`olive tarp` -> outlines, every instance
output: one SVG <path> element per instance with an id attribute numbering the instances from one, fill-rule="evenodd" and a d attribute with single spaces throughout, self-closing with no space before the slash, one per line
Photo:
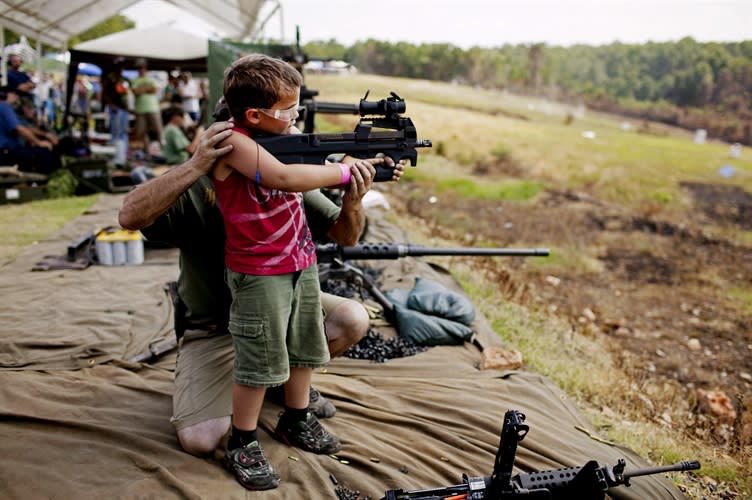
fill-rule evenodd
<path id="1" fill-rule="evenodd" d="M 339 459 L 306 453 L 279 443 L 270 436 L 281 408 L 267 401 L 260 418 L 260 438 L 283 480 L 276 491 L 247 493 L 219 464 L 220 449 L 213 458 L 198 458 L 181 451 L 170 422 L 175 352 L 152 364 L 131 364 L 124 361 L 144 351 L 154 339 L 171 335 L 170 308 L 162 288 L 178 271 L 176 249 L 148 249 L 143 266 L 110 267 L 94 265 L 82 270 L 30 271 L 44 256 L 64 254 L 67 244 L 94 228 L 115 225 L 123 194 L 103 194 L 91 210 L 2 266 L 0 284 L 4 304 L 0 316 L 4 329 L 0 355 L 0 499 L 202 498 L 337 499 L 332 477 L 342 486 L 376 500 L 391 488 L 416 489 L 461 483 L 461 474 L 484 475 L 491 474 L 504 413 L 511 408 L 524 412 L 531 430 L 519 445 L 514 473 L 581 465 L 592 458 L 605 466 L 625 457 L 629 468 L 649 466 L 630 449 L 601 442 L 578 429 L 598 433 L 577 407 L 550 379 L 524 370 L 503 372 L 479 369 L 480 349 L 474 344 L 434 347 L 414 356 L 377 363 L 339 357 L 314 375 L 314 385 L 337 405 L 337 415 L 323 423 L 344 442 Z M 419 275 L 462 291 L 450 276 L 414 257 L 389 262 L 383 274 L 384 286 L 409 287 Z M 612 489 L 614 498 L 649 499 L 685 498 L 665 476 L 634 478 L 631 487 Z M 369 240 L 405 242 L 399 230 L 382 221 L 379 212 L 369 212 Z M 481 347 L 502 344 L 480 313 L 473 324 Z"/>

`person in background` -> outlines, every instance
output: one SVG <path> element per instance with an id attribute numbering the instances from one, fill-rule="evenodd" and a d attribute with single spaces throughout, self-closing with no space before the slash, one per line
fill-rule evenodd
<path id="1" fill-rule="evenodd" d="M 208 80 L 205 78 L 201 79 L 199 84 L 200 92 L 199 104 L 200 112 L 200 124 L 205 127 L 209 123 L 208 120 L 211 115 L 208 109 L 209 103 L 209 95 Z"/>
<path id="2" fill-rule="evenodd" d="M 104 75 L 102 83 L 102 102 L 108 108 L 111 140 L 115 150 L 114 163 L 119 166 L 123 166 L 127 163 L 129 144 L 129 120 L 128 97 L 130 82 L 123 76 L 122 72 L 125 66 L 125 58 L 119 57 L 113 61 L 111 69 Z"/>
<path id="3" fill-rule="evenodd" d="M 36 85 L 29 74 L 21 70 L 23 60 L 21 56 L 17 54 L 10 54 L 7 63 L 7 86 L 12 89 L 15 89 L 20 97 L 32 96 Z"/>
<path id="4" fill-rule="evenodd" d="M 36 113 L 36 107 L 32 98 L 27 96 L 21 98 L 16 111 L 20 124 L 29 129 L 36 137 L 50 142 L 53 146 L 53 148 L 59 144 L 59 138 L 55 133 L 48 130 L 40 122 Z M 28 145 L 26 140 L 23 142 Z"/>
<path id="5" fill-rule="evenodd" d="M 184 131 L 185 113 L 182 108 L 174 106 L 167 111 L 168 120 L 164 132 L 162 142 L 162 154 L 167 164 L 172 165 L 178 164 L 186 162 L 191 154 L 193 154 L 199 141 L 203 128 L 198 126 L 193 135 L 193 140 L 189 139 Z"/>
<path id="6" fill-rule="evenodd" d="M 49 175 L 60 167 L 60 156 L 53 152 L 54 145 L 46 134 L 38 132 L 34 129 L 20 122 L 15 109 L 20 99 L 17 89 L 6 86 L 0 89 L 0 165 L 18 165 L 20 171 L 33 172 Z"/>
<path id="7" fill-rule="evenodd" d="M 184 72 L 180 74 L 179 81 L 178 92 L 181 97 L 183 109 L 189 116 L 192 121 L 196 123 L 200 123 L 200 87 L 197 81 L 192 76 L 190 72 Z"/>
<path id="8" fill-rule="evenodd" d="M 41 79 L 37 85 L 34 92 L 36 97 L 35 102 L 37 108 L 36 112 L 39 119 L 42 122 L 45 111 L 44 113 L 44 102 L 49 96 L 50 91 L 54 84 L 51 73 L 45 71 L 42 74 Z"/>
<path id="9" fill-rule="evenodd" d="M 131 83 L 131 89 L 135 97 L 134 109 L 135 121 L 135 135 L 142 143 L 145 156 L 149 157 L 149 146 L 152 137 L 157 141 L 161 141 L 163 129 L 157 83 L 148 75 L 147 61 L 143 58 L 138 58 L 135 64 L 139 74 Z"/>

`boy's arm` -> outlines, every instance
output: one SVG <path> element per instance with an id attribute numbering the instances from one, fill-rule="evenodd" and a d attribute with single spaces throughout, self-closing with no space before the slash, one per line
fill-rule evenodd
<path id="1" fill-rule="evenodd" d="M 235 133 L 225 142 L 234 146 L 232 153 L 227 156 L 223 163 L 227 168 L 221 168 L 215 169 L 214 176 L 223 180 L 229 173 L 229 169 L 233 169 L 266 187 L 291 192 L 302 192 L 320 188 L 338 186 L 349 183 L 353 172 L 353 168 L 343 168 L 338 164 L 321 165 L 307 164 L 283 164 L 251 138 Z M 383 157 L 366 160 L 360 160 L 373 165 L 383 163 Z"/>
<path id="2" fill-rule="evenodd" d="M 171 169 L 166 173 L 134 188 L 126 196 L 119 212 L 119 223 L 124 229 L 137 230 L 150 226 L 158 217 L 169 209 L 186 190 L 202 176 L 207 174 L 217 159 L 232 150 L 232 145 L 225 144 L 219 148 L 214 148 L 230 135 L 232 124 L 228 122 L 215 122 L 201 136 L 196 153 L 186 162 Z"/>

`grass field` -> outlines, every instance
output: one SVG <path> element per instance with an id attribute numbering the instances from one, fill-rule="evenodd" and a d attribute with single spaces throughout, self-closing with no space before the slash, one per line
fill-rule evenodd
<path id="1" fill-rule="evenodd" d="M 752 154 L 731 158 L 729 144 L 711 141 L 701 145 L 693 143 L 692 133 L 655 124 L 648 126 L 620 118 L 582 110 L 577 106 L 545 102 L 498 91 L 482 90 L 441 83 L 361 75 L 335 76 L 310 75 L 307 81 L 308 86 L 320 91 L 320 100 L 355 103 L 370 89 L 369 100 L 385 98 L 392 90 L 406 100 L 408 116 L 416 123 L 420 137 L 430 138 L 434 145 L 431 155 L 440 150 L 447 159 L 465 166 L 484 160 L 493 160 L 500 152 L 510 156 L 532 176 L 560 189 L 597 190 L 600 198 L 635 208 L 658 204 L 662 210 L 684 209 L 683 195 L 677 188 L 677 180 L 704 182 L 729 182 L 752 191 Z M 719 175 L 719 169 L 726 165 L 733 167 L 736 173 L 729 180 Z M 355 124 L 356 117 L 339 118 L 337 124 Z M 432 168 L 430 175 L 442 175 Z"/>

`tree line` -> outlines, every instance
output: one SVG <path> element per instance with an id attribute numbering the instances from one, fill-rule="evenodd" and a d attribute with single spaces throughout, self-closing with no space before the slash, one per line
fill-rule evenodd
<path id="1" fill-rule="evenodd" d="M 345 60 L 365 73 L 443 81 L 540 96 L 565 102 L 582 103 L 596 110 L 618 113 L 639 119 L 656 121 L 689 129 L 705 128 L 711 137 L 752 145 L 752 40 L 739 42 L 698 42 L 689 37 L 675 42 L 632 44 L 614 43 L 600 46 L 578 45 L 564 47 L 541 44 L 509 44 L 493 48 L 473 47 L 467 50 L 448 44 L 412 44 L 405 42 L 392 43 L 370 39 L 347 47 L 333 40 L 309 42 L 302 49 L 311 58 Z M 68 46 L 134 27 L 134 22 L 121 15 L 116 15 L 71 39 Z M 6 44 L 16 43 L 19 36 L 6 29 Z"/>
<path id="2" fill-rule="evenodd" d="M 690 129 L 706 128 L 709 136 L 752 145 L 752 40 L 740 42 L 698 42 L 688 37 L 675 42 L 632 44 L 614 43 L 600 46 L 578 45 L 567 47 L 527 44 L 505 45 L 494 48 L 473 47 L 465 50 L 450 44 L 412 44 L 404 42 L 393 43 L 370 39 L 345 47 L 334 40 L 310 42 L 302 47 L 310 58 L 345 60 L 366 73 L 452 82 L 541 96 L 567 102 L 581 102 L 593 109 L 618 113 L 640 119 L 657 121 Z"/>

